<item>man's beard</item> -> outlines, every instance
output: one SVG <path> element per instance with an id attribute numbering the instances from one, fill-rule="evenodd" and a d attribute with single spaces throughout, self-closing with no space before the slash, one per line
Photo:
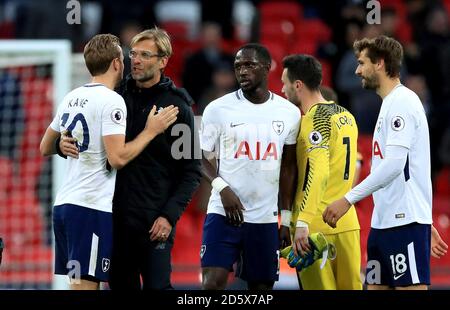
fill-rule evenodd
<path id="1" fill-rule="evenodd" d="M 295 105 L 300 108 L 301 106 L 301 102 L 300 98 L 299 98 L 295 95 L 293 95 L 289 98 L 288 99 L 289 101 Z"/>
<path id="2" fill-rule="evenodd" d="M 132 75 L 133 79 L 139 82 L 146 82 L 153 79 L 155 76 L 155 70 L 151 69 L 151 70 L 143 72 L 143 73 L 136 75 L 132 73 Z"/>
<path id="3" fill-rule="evenodd" d="M 379 82 L 378 78 L 374 75 L 370 77 L 363 78 L 362 83 L 363 88 L 368 89 L 375 90 L 379 88 Z"/>
<path id="4" fill-rule="evenodd" d="M 134 78 L 137 81 L 142 82 L 146 82 L 154 78 L 154 74 L 143 74 L 142 76 Z"/>

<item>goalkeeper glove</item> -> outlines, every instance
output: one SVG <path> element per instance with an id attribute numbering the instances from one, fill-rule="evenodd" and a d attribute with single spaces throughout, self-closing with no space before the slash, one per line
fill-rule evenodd
<path id="1" fill-rule="evenodd" d="M 311 265 L 320 258 L 322 258 L 322 262 L 320 267 L 322 270 L 328 258 L 332 260 L 336 257 L 336 250 L 335 246 L 327 241 L 325 237 L 322 233 L 313 233 L 308 237 L 312 250 L 303 256 L 295 256 L 293 248 L 292 250 L 292 245 L 285 248 L 281 251 L 281 257 L 286 258 L 288 263 L 291 268 L 296 268 L 298 272 L 306 268 Z"/>

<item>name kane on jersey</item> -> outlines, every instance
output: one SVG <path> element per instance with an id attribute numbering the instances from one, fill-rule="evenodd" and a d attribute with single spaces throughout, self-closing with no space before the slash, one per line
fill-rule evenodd
<path id="1" fill-rule="evenodd" d="M 72 100 L 71 98 L 67 105 L 68 108 L 75 107 L 79 107 L 84 108 L 84 106 L 88 103 L 88 99 L 82 98 L 73 98 Z"/>

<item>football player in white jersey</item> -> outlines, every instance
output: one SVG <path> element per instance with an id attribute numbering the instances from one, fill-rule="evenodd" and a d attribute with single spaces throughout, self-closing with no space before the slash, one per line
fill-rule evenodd
<path id="1" fill-rule="evenodd" d="M 374 206 L 367 248 L 368 261 L 366 272 L 366 281 L 369 289 L 427 289 L 430 282 L 430 253 L 437 257 L 446 254 L 447 246 L 432 225 L 432 192 L 430 170 L 430 145 L 427 119 L 421 101 L 415 93 L 400 83 L 400 72 L 403 50 L 399 42 L 386 36 L 380 36 L 373 39 L 363 39 L 354 43 L 354 50 L 359 62 L 355 73 L 362 78 L 362 87 L 369 89 L 374 89 L 383 100 L 374 132 L 372 148 L 372 166 L 370 175 L 342 198 L 330 204 L 323 214 L 323 220 L 332 227 L 336 227 L 338 221 L 351 205 L 373 193 Z"/>
<path id="2" fill-rule="evenodd" d="M 293 199 L 296 170 L 296 140 L 299 128 L 300 110 L 287 100 L 269 91 L 267 87 L 267 76 L 270 70 L 271 58 L 267 48 L 258 44 L 247 44 L 239 49 L 234 61 L 235 74 L 241 89 L 214 100 L 208 105 L 203 113 L 200 143 L 202 150 L 215 153 L 211 161 L 203 158 L 203 175 L 213 186 L 204 225 L 201 258 L 203 279 L 202 284 L 203 289 L 225 289 L 227 282 L 228 274 L 233 268 L 233 264 L 237 262 L 236 275 L 247 282 L 249 289 L 271 289 L 278 278 L 278 265 L 280 241 L 283 247 L 290 245 L 289 222 L 278 232 L 278 194 L 280 189 L 280 209 L 289 210 Z"/>
<path id="3" fill-rule="evenodd" d="M 112 230 L 112 201 L 115 184 L 116 170 L 121 168 L 140 153 L 152 139 L 162 132 L 176 120 L 178 109 L 173 107 L 168 108 L 155 115 L 155 106 L 147 119 L 146 128 L 132 141 L 125 143 L 126 107 L 122 97 L 112 90 L 122 78 L 124 66 L 122 52 L 118 38 L 110 34 L 101 34 L 93 37 L 85 46 L 84 55 L 86 65 L 93 78 L 91 82 L 70 92 L 65 96 L 43 138 L 40 147 L 41 153 L 46 156 L 56 153 L 55 143 L 63 132 L 69 132 L 78 150 L 78 158 L 67 158 L 64 180 L 60 187 L 55 200 L 53 212 L 53 221 L 55 236 L 55 274 L 62 274 L 72 276 L 71 289 L 99 289 L 99 281 L 107 281 L 110 263 Z"/>

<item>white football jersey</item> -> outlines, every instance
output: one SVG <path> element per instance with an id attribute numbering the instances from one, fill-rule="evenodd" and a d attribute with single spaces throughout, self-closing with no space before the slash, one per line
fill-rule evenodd
<path id="1" fill-rule="evenodd" d="M 79 151 L 79 159 L 68 157 L 66 161 L 66 169 L 63 182 L 58 191 L 54 205 L 72 204 L 112 213 L 112 200 L 115 187 L 116 172 L 113 168 L 107 169 L 107 157 L 102 137 L 116 134 L 125 135 L 126 125 L 126 108 L 124 100 L 120 95 L 101 84 L 91 83 L 73 90 L 64 97 L 50 126 L 54 130 L 60 132 L 68 129 L 74 138 L 76 138 Z"/>
<path id="2" fill-rule="evenodd" d="M 202 149 L 210 152 L 215 150 L 218 160 L 218 175 L 224 179 L 239 198 L 245 208 L 244 215 L 244 221 L 250 223 L 273 223 L 278 221 L 277 210 L 280 168 L 283 149 L 283 145 L 291 145 L 296 143 L 301 115 L 297 107 L 285 99 L 271 92 L 267 102 L 260 104 L 252 104 L 244 96 L 241 90 L 228 94 L 210 103 L 206 108 L 203 114 L 200 135 L 200 144 Z M 225 214 L 219 193 L 213 189 L 209 201 L 207 213 Z"/>
<path id="3" fill-rule="evenodd" d="M 381 229 L 404 225 L 414 222 L 425 224 L 432 224 L 432 195 L 430 159 L 430 148 L 428 124 L 422 103 L 415 93 L 403 85 L 397 85 L 384 99 L 379 114 L 373 137 L 372 162 L 372 169 L 376 169 L 381 163 L 384 157 L 386 145 L 401 146 L 408 149 L 408 157 L 403 172 L 385 187 L 373 193 L 374 207 L 371 224 L 373 228 Z"/>

